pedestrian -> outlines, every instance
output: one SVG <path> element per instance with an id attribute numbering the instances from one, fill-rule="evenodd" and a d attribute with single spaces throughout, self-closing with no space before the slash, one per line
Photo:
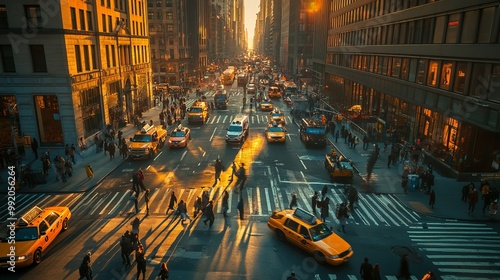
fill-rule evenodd
<path id="1" fill-rule="evenodd" d="M 70 148 L 69 155 L 71 160 L 73 164 L 76 164 L 75 158 L 76 156 L 76 148 L 74 144 L 72 144 Z"/>
<path id="2" fill-rule="evenodd" d="M 376 263 L 373 267 L 372 273 L 373 275 L 373 280 L 381 280 L 380 270 L 380 266 L 379 263 Z"/>
<path id="3" fill-rule="evenodd" d="M 136 234 L 139 235 L 139 233 L 140 221 L 138 217 L 137 217 L 131 222 L 132 228 L 132 232 L 131 230 L 132 235 Z"/>
<path id="4" fill-rule="evenodd" d="M 141 272 L 144 280 L 145 279 L 146 269 L 146 264 L 144 248 L 142 244 L 139 244 L 136 251 L 137 272 L 137 280 L 139 279 Z"/>
<path id="5" fill-rule="evenodd" d="M 223 194 L 222 201 L 222 212 L 224 217 L 227 217 L 228 205 L 228 201 L 229 195 L 226 189 Z"/>
<path id="6" fill-rule="evenodd" d="M 94 277 L 93 276 L 91 265 L 91 253 L 89 250 L 84 257 L 82 262 L 79 268 L 79 274 L 81 278 L 85 278 L 86 280 L 90 280 Z"/>
<path id="7" fill-rule="evenodd" d="M 186 203 L 182 200 L 181 199 L 178 205 L 178 209 L 177 210 L 180 215 L 181 220 L 181 224 L 184 225 L 185 220 L 188 219 L 191 223 L 192 221 L 187 212 L 187 208 Z"/>
<path id="8" fill-rule="evenodd" d="M 391 153 L 388 155 L 388 159 L 387 168 L 390 168 L 391 161 L 393 160 L 393 154 Z"/>
<path id="9" fill-rule="evenodd" d="M 366 256 L 364 259 L 364 262 L 361 264 L 360 271 L 361 278 L 364 280 L 373 280 L 373 268 L 371 264 L 370 265 L 369 260 Z"/>
<path id="10" fill-rule="evenodd" d="M 335 142 L 338 143 L 339 134 L 340 134 L 338 130 L 335 132 Z"/>
<path id="11" fill-rule="evenodd" d="M 203 221 L 206 226 L 207 222 L 208 220 L 209 222 L 209 227 L 211 227 L 213 225 L 215 217 L 214 216 L 213 207 L 213 203 L 211 199 L 208 204 L 205 206 L 204 211 L 205 214 L 207 218 Z"/>
<path id="12" fill-rule="evenodd" d="M 118 139 L 118 143 L 121 144 L 122 142 L 122 137 L 123 133 L 120 129 L 117 134 Z"/>
<path id="13" fill-rule="evenodd" d="M 115 153 L 115 146 L 114 142 L 110 142 L 108 145 L 107 149 L 109 153 L 110 159 L 111 161 L 114 157 Z"/>
<path id="14" fill-rule="evenodd" d="M 35 156 L 35 159 L 38 159 L 38 143 L 36 139 L 37 138 L 33 138 L 31 143 L 31 147 L 33 152 Z"/>
<path id="15" fill-rule="evenodd" d="M 367 135 L 364 135 L 362 140 L 363 142 L 363 150 L 365 150 L 369 147 L 369 143 L 370 141 Z"/>
<path id="16" fill-rule="evenodd" d="M 200 210 L 201 211 L 202 209 L 202 201 L 200 197 L 198 196 L 197 196 L 194 203 L 194 217 L 196 217 Z"/>
<path id="17" fill-rule="evenodd" d="M 484 199 L 485 195 L 487 195 L 488 194 L 490 190 L 490 186 L 488 182 L 489 181 L 487 181 L 483 179 L 481 179 L 481 181 L 480 190 L 482 195 L 482 199 Z"/>
<path id="18" fill-rule="evenodd" d="M 142 190 L 142 191 L 146 191 L 146 189 L 144 185 L 144 180 L 145 178 L 144 173 L 140 167 L 138 171 L 139 181 L 139 185 Z"/>
<path id="19" fill-rule="evenodd" d="M 326 218 L 329 217 L 329 204 L 330 200 L 329 197 L 324 197 L 322 201 L 320 203 L 321 206 L 320 213 L 321 218 L 324 223 L 326 222 Z"/>
<path id="20" fill-rule="evenodd" d="M 336 215 L 338 220 L 339 220 L 339 226 L 338 230 L 340 233 L 341 229 L 343 233 L 347 233 L 345 231 L 345 227 L 347 223 L 347 220 L 349 217 L 348 213 L 349 211 L 348 207 L 346 203 L 341 203 L 338 208 L 337 211 Z"/>
<path id="21" fill-rule="evenodd" d="M 399 278 L 408 279 L 410 279 L 410 274 L 409 267 L 408 258 L 406 254 L 403 254 L 400 261 L 400 269 Z"/>
<path id="22" fill-rule="evenodd" d="M 237 175 L 237 166 L 235 162 L 233 160 L 232 167 L 232 171 L 231 176 L 229 180 L 231 183 L 233 180 L 233 178 L 236 173 Z"/>
<path id="23" fill-rule="evenodd" d="M 245 166 L 244 168 L 244 163 L 241 163 L 241 165 L 238 171 L 237 178 L 238 176 L 238 179 L 235 186 L 238 186 L 239 183 L 239 188 L 241 192 L 243 188 L 247 178 L 246 173 Z"/>
<path id="24" fill-rule="evenodd" d="M 177 203 L 177 199 L 175 195 L 175 193 L 173 190 L 170 198 L 169 205 L 166 212 L 167 215 L 170 210 L 174 210 L 174 208 Z"/>
<path id="25" fill-rule="evenodd" d="M 139 212 L 138 201 L 138 195 L 135 195 L 134 198 L 134 202 L 136 214 L 140 213 Z"/>
<path id="26" fill-rule="evenodd" d="M 127 158 L 128 148 L 128 144 L 127 146 L 126 141 L 127 140 L 123 139 L 122 138 L 120 148 L 120 152 L 123 157 L 123 159 L 126 159 Z"/>
<path id="27" fill-rule="evenodd" d="M 482 211 L 484 215 L 485 214 L 485 210 L 489 210 L 491 202 L 491 196 L 492 196 L 490 191 L 487 192 L 489 193 L 483 194 L 483 207 Z"/>
<path id="28" fill-rule="evenodd" d="M 218 158 L 217 157 L 215 164 L 215 183 L 216 183 L 221 180 L 220 177 L 222 170 L 223 172 L 224 167 L 221 160 Z"/>
<path id="29" fill-rule="evenodd" d="M 356 136 L 355 135 L 353 142 L 353 149 L 356 149 L 356 147 L 359 143 L 359 138 Z"/>
<path id="30" fill-rule="evenodd" d="M 297 207 L 297 194 L 295 193 L 294 192 L 291 196 L 291 200 L 289 208 L 292 209 L 294 208 L 292 207 Z"/>
<path id="31" fill-rule="evenodd" d="M 468 196 L 469 204 L 468 213 L 470 214 L 474 212 L 475 206 L 478 201 L 478 192 L 476 188 L 474 186 Z"/>
<path id="32" fill-rule="evenodd" d="M 316 209 L 318 205 L 319 195 L 317 191 L 316 190 L 313 196 L 312 195 L 311 201 L 313 212 L 316 216 L 317 212 Z"/>
<path id="33" fill-rule="evenodd" d="M 433 209 L 434 209 L 435 199 L 436 199 L 435 192 L 434 190 L 431 190 L 429 201 L 429 206 Z"/>
<path id="34" fill-rule="evenodd" d="M 354 209 L 354 202 L 355 204 L 358 200 L 358 193 L 355 187 L 351 185 L 349 188 L 348 197 L 349 203 L 348 207 L 351 209 Z"/>
<path id="35" fill-rule="evenodd" d="M 167 280 L 169 277 L 169 272 L 167 266 L 165 262 L 164 261 L 161 265 L 161 268 L 159 274 L 158 273 L 157 277 L 160 277 L 161 280 Z"/>
<path id="36" fill-rule="evenodd" d="M 121 252 L 122 263 L 127 267 L 131 266 L 130 257 L 129 257 L 131 246 L 132 246 L 131 241 L 127 236 L 123 235 L 122 234 L 122 238 L 120 242 Z"/>
<path id="37" fill-rule="evenodd" d="M 135 196 L 138 196 L 140 192 L 140 187 L 139 180 L 140 182 L 140 177 L 138 172 L 136 172 L 133 174 L 132 183 L 133 184 L 132 188 L 135 193 Z"/>
<path id="38" fill-rule="evenodd" d="M 323 187 L 321 192 L 322 196 L 322 199 L 323 201 L 328 191 L 327 185 L 323 185 L 325 186 Z"/>
<path id="39" fill-rule="evenodd" d="M 148 190 L 150 189 L 146 190 L 144 197 L 145 202 L 146 206 L 146 213 L 147 211 L 146 215 L 149 215 L 149 196 L 150 190 Z"/>
<path id="40" fill-rule="evenodd" d="M 205 190 L 202 195 L 201 202 L 202 202 L 201 205 L 201 209 L 203 213 L 204 209 L 209 202 L 210 200 L 210 195 L 208 190 Z"/>
<path id="41" fill-rule="evenodd" d="M 244 197 L 240 196 L 240 200 L 237 205 L 237 208 L 239 212 L 240 220 L 243 220 L 244 218 L 244 205 L 243 198 Z"/>
<path id="42" fill-rule="evenodd" d="M 464 186 L 463 185 L 462 192 L 462 196 L 461 200 L 466 203 L 470 192 L 474 187 L 474 183 L 473 182 L 469 182 L 471 183 Z"/>
<path id="43" fill-rule="evenodd" d="M 435 277 L 433 272 L 431 271 L 428 272 L 423 276 L 422 280 L 435 280 Z"/>
<path id="44" fill-rule="evenodd" d="M 43 174 L 46 176 L 48 176 L 49 171 L 51 162 L 50 163 L 50 158 L 46 156 L 44 156 L 41 158 L 42 162 Z"/>

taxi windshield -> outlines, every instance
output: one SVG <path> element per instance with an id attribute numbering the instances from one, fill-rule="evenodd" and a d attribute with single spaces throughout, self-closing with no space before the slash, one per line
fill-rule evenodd
<path id="1" fill-rule="evenodd" d="M 198 108 L 190 108 L 190 112 L 198 113 L 202 112 L 202 109 L 197 107 Z"/>
<path id="2" fill-rule="evenodd" d="M 228 130 L 234 132 L 241 132 L 242 130 L 242 126 L 235 126 L 231 125 Z"/>
<path id="3" fill-rule="evenodd" d="M 280 127 L 276 127 L 272 126 L 274 127 L 269 127 L 268 132 L 281 132 L 284 130 Z"/>
<path id="4" fill-rule="evenodd" d="M 175 131 L 173 132 L 172 132 L 171 136 L 174 137 L 185 137 L 185 133 L 182 131 Z"/>
<path id="5" fill-rule="evenodd" d="M 37 227 L 25 227 L 21 228 L 16 228 L 16 234 L 15 232 L 16 241 L 25 241 L 36 240 L 38 237 L 38 231 Z"/>
<path id="6" fill-rule="evenodd" d="M 311 235 L 312 241 L 318 241 L 323 239 L 331 235 L 332 233 L 332 232 L 326 225 L 322 223 L 310 229 L 310 233 Z"/>
<path id="7" fill-rule="evenodd" d="M 134 135 L 133 143 L 134 142 L 151 142 L 151 135 L 144 135 L 136 134 L 138 135 Z"/>

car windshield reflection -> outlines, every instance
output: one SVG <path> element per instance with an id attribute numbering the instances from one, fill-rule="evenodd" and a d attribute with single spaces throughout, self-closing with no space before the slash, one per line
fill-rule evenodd
<path id="1" fill-rule="evenodd" d="M 311 228 L 310 231 L 311 237 L 313 241 L 318 241 L 323 239 L 331 235 L 332 233 L 332 231 L 323 223 Z"/>
<path id="2" fill-rule="evenodd" d="M 38 237 L 38 231 L 37 227 L 28 227 L 24 228 L 16 228 L 16 236 L 15 234 L 16 241 L 25 241 L 36 240 Z"/>

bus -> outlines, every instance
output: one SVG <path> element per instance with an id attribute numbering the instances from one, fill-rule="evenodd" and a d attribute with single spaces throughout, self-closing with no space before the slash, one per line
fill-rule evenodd
<path id="1" fill-rule="evenodd" d="M 222 83 L 225 85 L 232 85 L 232 84 L 234 81 L 235 70 L 233 69 L 228 69 L 224 71 L 222 77 Z"/>
<path id="2" fill-rule="evenodd" d="M 238 87 L 245 87 L 247 83 L 247 76 L 244 74 L 239 74 L 237 79 Z"/>
<path id="3" fill-rule="evenodd" d="M 285 81 L 283 84 L 283 90 L 284 94 L 283 97 L 289 96 L 292 95 L 296 95 L 298 92 L 298 88 L 296 84 L 292 81 Z"/>

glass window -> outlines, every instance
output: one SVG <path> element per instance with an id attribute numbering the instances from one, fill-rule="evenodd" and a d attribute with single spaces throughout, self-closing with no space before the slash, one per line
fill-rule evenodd
<path id="1" fill-rule="evenodd" d="M 60 216 L 56 213 L 55 212 L 51 212 L 46 218 L 45 216 L 45 220 L 50 226 L 52 225 L 56 222 L 59 217 Z"/>
<path id="2" fill-rule="evenodd" d="M 453 63 L 449 61 L 444 61 L 441 67 L 440 88 L 443 89 L 449 90 L 450 88 L 452 71 Z"/>
<path id="3" fill-rule="evenodd" d="M 107 68 L 110 68 L 111 66 L 110 53 L 109 49 L 109 45 L 106 45 L 105 48 L 106 56 Z"/>
<path id="4" fill-rule="evenodd" d="M 458 93 L 463 93 L 464 91 L 466 79 L 466 75 L 468 64 L 466 63 L 460 62 L 456 64 L 456 69 L 454 81 L 454 86 L 453 90 Z"/>
<path id="5" fill-rule="evenodd" d="M 80 30 L 86 30 L 85 12 L 85 11 L 81 9 L 79 10 L 80 24 Z"/>
<path id="6" fill-rule="evenodd" d="M 287 219 L 284 224 L 284 226 L 294 231 L 294 232 L 298 232 L 298 228 L 299 224 L 296 222 L 290 219 Z"/>
<path id="7" fill-rule="evenodd" d="M 375 56 L 370 56 L 369 68 L 369 72 L 373 73 L 374 72 L 375 62 Z"/>
<path id="8" fill-rule="evenodd" d="M 408 60 L 407 58 L 403 58 L 401 64 L 401 79 L 407 80 L 408 78 Z"/>
<path id="9" fill-rule="evenodd" d="M 458 39 L 458 35 L 460 30 L 460 14 L 454 14 L 449 16 L 448 21 L 446 36 L 446 43 L 457 43 Z"/>
<path id="10" fill-rule="evenodd" d="M 116 55 L 115 46 L 113 45 L 111 45 L 111 51 L 112 63 L 113 67 L 116 67 Z"/>
<path id="11" fill-rule="evenodd" d="M 29 29 L 30 28 L 41 28 L 42 20 L 40 6 L 38 5 L 28 5 L 30 6 L 25 6 L 25 14 Z"/>
<path id="12" fill-rule="evenodd" d="M 416 80 L 416 76 L 418 63 L 417 59 L 411 59 L 410 63 L 410 67 L 409 80 L 411 82 L 415 82 Z"/>
<path id="13" fill-rule="evenodd" d="M 76 10 L 75 8 L 71 7 L 70 9 L 71 21 L 72 25 L 72 29 L 76 30 L 77 29 L 77 25 Z"/>
<path id="14" fill-rule="evenodd" d="M 108 32 L 113 32 L 114 29 L 113 26 L 112 16 L 109 16 L 108 14 Z"/>
<path id="15" fill-rule="evenodd" d="M 500 64 L 495 64 L 492 69 L 492 73 L 490 82 L 489 93 L 488 99 L 493 101 L 500 102 Z"/>
<path id="16" fill-rule="evenodd" d="M 89 46 L 87 45 L 83 45 L 84 60 L 85 68 L 86 71 L 90 71 L 90 59 Z"/>
<path id="17" fill-rule="evenodd" d="M 41 144 L 60 144 L 60 145 L 64 144 L 63 134 L 62 130 L 61 119 L 59 112 L 59 108 L 57 96 L 53 95 L 35 95 L 34 98 L 35 107 Z"/>
<path id="18" fill-rule="evenodd" d="M 438 71 L 439 67 L 439 62 L 437 61 L 431 60 L 429 63 L 428 73 L 427 78 L 427 85 L 432 86 L 436 86 L 437 84 Z"/>
<path id="19" fill-rule="evenodd" d="M 91 45 L 91 53 L 92 65 L 92 69 L 98 69 L 97 61 L 96 58 L 97 58 L 96 55 L 96 50 L 95 45 Z"/>
<path id="20" fill-rule="evenodd" d="M 163 1 L 161 0 L 156 0 L 156 7 L 162 7 Z"/>
<path id="21" fill-rule="evenodd" d="M 423 20 L 417 20 L 415 23 L 414 36 L 413 40 L 413 44 L 420 44 L 422 43 L 423 25 Z"/>
<path id="22" fill-rule="evenodd" d="M 377 72 L 378 74 L 382 74 L 383 63 L 384 57 L 378 57 L 378 61 Z"/>
<path id="23" fill-rule="evenodd" d="M 7 14 L 7 10 L 5 5 L 0 5 L 0 28 L 5 28 L 5 29 L 9 27 L 8 22 Z"/>
<path id="24" fill-rule="evenodd" d="M 413 38 L 415 31 L 415 21 L 412 21 L 408 23 L 408 29 L 406 39 L 406 43 L 409 44 L 413 44 Z"/>
<path id="25" fill-rule="evenodd" d="M 166 15 L 166 19 L 168 20 L 172 20 L 173 18 L 173 13 L 171 12 L 167 12 Z"/>
<path id="26" fill-rule="evenodd" d="M 77 72 L 81 72 L 82 70 L 81 56 L 80 47 L 79 45 L 75 45 L 75 60 L 76 64 Z"/>
<path id="27" fill-rule="evenodd" d="M 153 20 L 154 14 L 153 12 L 148 12 L 148 20 Z"/>
<path id="28" fill-rule="evenodd" d="M 393 25 L 388 25 L 387 28 L 387 45 L 388 45 L 392 44 L 393 40 L 392 42 L 393 36 Z"/>
<path id="29" fill-rule="evenodd" d="M 424 20 L 423 21 L 423 26 L 422 37 L 422 41 L 421 39 L 422 44 L 427 44 L 432 43 L 433 34 L 433 30 L 432 26 L 433 24 L 434 18 L 428 18 Z"/>
<path id="30" fill-rule="evenodd" d="M 400 76 L 401 70 L 401 58 L 393 58 L 392 63 L 392 72 L 391 76 L 397 78 L 401 77 Z"/>
<path id="31" fill-rule="evenodd" d="M 479 14 L 479 10 L 475 10 L 471 11 L 465 12 L 463 20 L 462 30 L 461 35 L 461 43 L 475 43 L 475 38 L 476 40 L 477 33 Z"/>
<path id="32" fill-rule="evenodd" d="M 481 14 L 479 27 L 478 31 L 478 35 L 477 42 L 480 43 L 488 43 L 490 42 L 493 25 L 494 18 L 495 12 L 496 7 L 490 7 L 482 10 Z"/>
<path id="33" fill-rule="evenodd" d="M 30 45 L 30 50 L 33 69 L 34 72 L 47 72 L 47 68 L 45 54 L 43 45 Z"/>
<path id="34" fill-rule="evenodd" d="M 433 43 L 437 44 L 442 43 L 443 39 L 444 32 L 445 28 L 446 20 L 446 16 L 439 16 L 441 17 L 437 17 L 435 23 L 434 36 Z"/>
<path id="35" fill-rule="evenodd" d="M 399 24 L 395 24 L 394 26 L 393 33 L 392 44 L 398 44 L 399 42 L 400 29 L 400 25 Z"/>
<path id="36" fill-rule="evenodd" d="M 174 30 L 173 24 L 167 24 L 167 32 L 173 32 Z"/>
<path id="37" fill-rule="evenodd" d="M 488 81 L 490 70 L 491 64 L 481 63 L 475 63 L 473 69 L 471 78 L 469 91 L 471 96 L 475 96 L 483 98 L 486 96 L 486 89 L 488 86 Z"/>
<path id="38" fill-rule="evenodd" d="M 107 26 L 106 23 L 106 15 L 104 14 L 101 15 L 102 19 L 101 17 L 102 25 L 102 30 L 103 32 L 107 32 L 106 27 Z"/>
<path id="39" fill-rule="evenodd" d="M 87 19 L 87 27 L 89 31 L 93 31 L 92 13 L 91 11 L 90 11 L 86 11 Z"/>
<path id="40" fill-rule="evenodd" d="M 383 57 L 382 61 L 381 74 L 383 75 L 387 75 L 388 65 L 388 57 Z"/>
<path id="41" fill-rule="evenodd" d="M 424 59 L 420 59 L 418 60 L 417 73 L 416 82 L 420 84 L 424 84 L 425 78 L 425 73 L 427 62 L 428 61 Z"/>
<path id="42" fill-rule="evenodd" d="M 9 45 L 0 45 L 0 52 L 3 71 L 4 72 L 16 72 L 14 57 L 12 49 L 13 48 Z"/>
<path id="43" fill-rule="evenodd" d="M 45 233 L 47 232 L 49 228 L 46 222 L 42 220 L 39 224 L 38 227 L 40 236 L 43 232 L 43 234 L 47 234 Z"/>
<path id="44" fill-rule="evenodd" d="M 407 23 L 401 23 L 400 25 L 400 29 L 399 34 L 400 32 L 399 39 L 399 44 L 405 44 L 406 42 L 406 35 Z"/>

